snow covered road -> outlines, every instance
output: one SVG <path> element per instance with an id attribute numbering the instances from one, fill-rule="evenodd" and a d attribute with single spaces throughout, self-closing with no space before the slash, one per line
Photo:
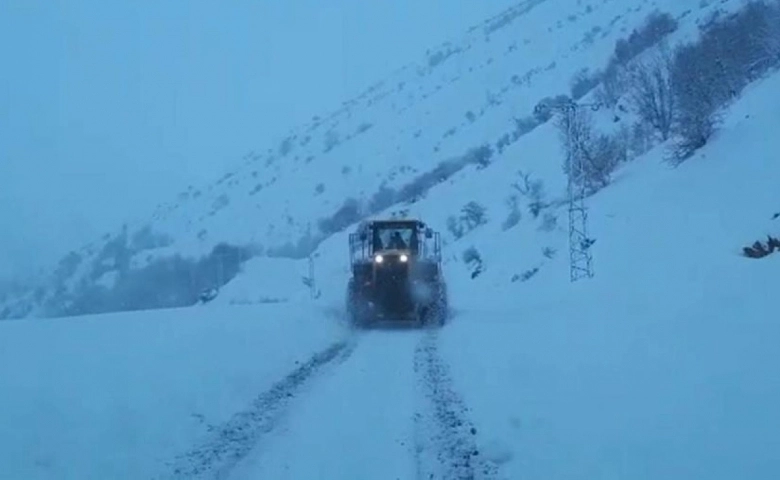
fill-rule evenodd
<path id="1" fill-rule="evenodd" d="M 279 420 L 284 414 L 289 403 L 311 378 L 315 377 L 320 371 L 333 364 L 343 361 L 351 355 L 354 345 L 347 341 L 339 341 L 316 353 L 312 357 L 255 399 L 249 408 L 234 415 L 228 422 L 216 429 L 211 439 L 182 457 L 179 464 L 174 469 L 174 475 L 179 478 L 210 477 L 221 477 L 250 452 L 265 433 L 272 431 Z"/>
<path id="2" fill-rule="evenodd" d="M 381 472 L 381 478 L 414 478 L 413 423 L 412 414 L 415 404 L 415 391 L 412 372 L 415 348 L 420 338 L 419 332 L 407 331 L 370 331 L 362 334 L 351 358 L 337 369 L 311 383 L 309 393 L 296 404 L 294 414 L 275 432 L 239 465 L 230 478 L 237 479 L 272 478 L 281 480 L 303 478 L 377 478 L 377 472 Z"/>
<path id="3" fill-rule="evenodd" d="M 173 478 L 294 479 L 372 478 L 377 479 L 470 479 L 493 478 L 495 467 L 482 462 L 474 441 L 477 431 L 467 419 L 467 409 L 451 383 L 448 366 L 438 354 L 438 332 L 434 330 L 375 330 L 357 333 L 353 339 L 333 344 L 290 373 L 257 398 L 250 406 L 213 431 L 209 439 L 179 459 L 173 470 Z"/>

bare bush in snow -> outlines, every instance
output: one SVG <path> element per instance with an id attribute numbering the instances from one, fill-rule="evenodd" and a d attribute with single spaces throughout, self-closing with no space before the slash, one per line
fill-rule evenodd
<path id="1" fill-rule="evenodd" d="M 746 85 L 780 63 L 780 58 L 767 54 L 767 46 L 778 40 L 774 36 L 779 28 L 772 22 L 780 17 L 780 7 L 778 3 L 750 2 L 739 11 L 727 17 L 712 21 L 703 30 L 701 36 L 696 42 L 682 46 L 675 52 L 671 75 L 676 102 L 679 106 L 675 131 L 678 137 L 675 147 L 675 160 L 682 161 L 706 144 L 716 130 L 719 109 L 736 97 Z"/>
<path id="2" fill-rule="evenodd" d="M 467 230 L 472 230 L 477 227 L 487 223 L 487 209 L 475 201 L 471 201 L 464 206 L 461 211 L 461 220 Z"/>
<path id="3" fill-rule="evenodd" d="M 616 106 L 621 96 L 626 92 L 628 83 L 626 79 L 626 75 L 624 69 L 620 68 L 616 65 L 610 65 L 603 74 L 601 83 L 595 93 L 595 100 L 611 108 Z"/>
<path id="4" fill-rule="evenodd" d="M 502 224 L 502 230 L 506 231 L 514 227 L 520 221 L 522 217 L 519 205 L 519 200 L 517 195 L 512 195 L 507 199 L 506 203 L 509 209 L 509 213 L 507 217 Z"/>
<path id="5" fill-rule="evenodd" d="M 454 238 L 458 239 L 467 233 L 482 225 L 487 224 L 487 211 L 485 207 L 474 201 L 471 201 L 464 206 L 459 217 L 451 216 L 447 218 L 447 228 Z"/>
<path id="6" fill-rule="evenodd" d="M 541 210 L 547 206 L 544 200 L 545 195 L 544 188 L 544 184 L 542 180 L 531 180 L 530 175 L 519 171 L 520 180 L 512 184 L 513 188 L 529 200 L 528 209 L 535 219 L 540 214 Z"/>
<path id="7" fill-rule="evenodd" d="M 482 258 L 480 254 L 476 248 L 472 246 L 465 250 L 462 255 L 462 259 L 467 265 L 471 271 L 471 278 L 474 279 L 482 273 L 484 269 L 484 264 Z"/>
<path id="8" fill-rule="evenodd" d="M 448 231 L 450 232 L 455 239 L 459 239 L 463 236 L 464 230 L 462 225 L 459 219 L 454 216 L 449 216 L 446 221 Z"/>
<path id="9" fill-rule="evenodd" d="M 663 141 L 667 140 L 671 134 L 675 115 L 675 104 L 676 100 L 673 91 L 671 75 L 672 58 L 668 51 L 663 49 L 660 54 L 650 59 L 635 65 L 631 72 L 631 77 L 630 99 L 637 113 L 641 119 L 657 131 Z"/>
<path id="10" fill-rule="evenodd" d="M 602 76 L 601 84 L 596 91 L 596 100 L 611 108 L 615 106 L 620 98 L 628 91 L 629 83 L 626 73 L 626 69 L 630 62 L 642 53 L 660 42 L 667 36 L 678 28 L 677 21 L 669 14 L 656 11 L 650 14 L 639 28 L 634 30 L 627 38 L 622 38 L 616 42 L 614 52 Z"/>
<path id="11" fill-rule="evenodd" d="M 362 207 L 359 201 L 354 198 L 348 198 L 339 209 L 329 218 L 322 219 L 317 223 L 321 232 L 327 235 L 339 232 L 350 225 L 359 221 L 362 217 Z"/>

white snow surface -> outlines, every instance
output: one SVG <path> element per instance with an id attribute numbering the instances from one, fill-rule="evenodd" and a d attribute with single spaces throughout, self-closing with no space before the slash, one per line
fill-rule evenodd
<path id="1" fill-rule="evenodd" d="M 344 326 L 342 305 L 348 272 L 346 231 L 324 241 L 313 257 L 316 299 L 300 280 L 310 272 L 306 261 L 255 259 L 208 305 L 185 309 L 59 319 L 0 322 L 0 469 L 10 478 L 169 478 L 181 454 L 209 451 L 198 446 L 236 447 L 222 438 L 241 420 L 250 432 L 237 443 L 248 447 L 222 470 L 202 472 L 235 479 L 459 478 L 452 462 L 457 453 L 472 449 L 475 478 L 538 479 L 774 479 L 780 470 L 780 376 L 780 328 L 776 292 L 780 254 L 754 260 L 740 256 L 742 247 L 780 232 L 780 166 L 776 156 L 780 148 L 780 73 L 751 85 L 725 115 L 721 129 L 709 145 L 676 169 L 669 166 L 664 145 L 623 166 L 612 184 L 588 200 L 595 278 L 569 283 L 565 206 L 550 212 L 558 218 L 552 229 L 539 229 L 543 221 L 526 213 L 514 229 L 500 228 L 507 212 L 504 202 L 520 169 L 544 180 L 549 199 L 560 198 L 563 185 L 560 148 L 551 124 L 538 128 L 509 147 L 484 170 L 468 167 L 407 209 L 444 232 L 447 218 L 472 199 L 488 207 L 488 223 L 457 240 L 445 233 L 445 265 L 454 315 L 440 331 L 390 330 L 353 332 Z M 528 38 L 536 39 L 565 8 L 541 2 L 523 22 Z M 533 100 L 557 92 L 579 65 L 573 59 L 535 86 Z M 651 4 L 604 1 L 596 9 L 600 22 L 635 6 L 637 22 Z M 316 353 L 341 342 L 346 346 L 336 358 L 296 375 Z M 471 246 L 480 252 L 484 269 L 474 280 L 460 257 Z M 655 2 L 676 13 L 688 8 L 680 2 Z M 332 191 L 344 191 L 364 184 L 346 180 Z M 212 221 L 247 228 L 245 223 L 218 216 Z M 707 14 L 706 8 L 684 18 L 691 23 Z M 478 133 L 451 148 L 453 153 L 479 137 Z M 611 39 L 600 44 L 606 58 Z"/>
<path id="2" fill-rule="evenodd" d="M 165 464 L 183 451 L 211 425 L 220 424 L 276 381 L 279 373 L 293 369 L 297 363 L 306 360 L 311 352 L 327 346 L 345 333 L 339 324 L 313 308 L 265 304 L 260 310 L 255 306 L 208 307 L 152 312 L 86 316 L 64 320 L 6 321 L 0 327 L 0 477 L 11 479 L 129 479 L 152 478 L 165 469 Z"/>
<path id="3" fill-rule="evenodd" d="M 501 262 L 542 246 L 564 232 L 532 236 L 512 230 L 501 236 L 487 228 L 467 240 L 485 253 L 486 273 L 472 280 L 450 264 L 454 317 L 438 334 L 424 331 L 349 332 L 336 314 L 345 275 L 329 274 L 322 300 L 259 305 L 215 305 L 188 309 L 49 320 L 0 322 L 0 464 L 9 478 L 158 478 L 171 473 L 169 462 L 209 436 L 209 424 L 217 428 L 316 352 L 343 338 L 355 343 L 352 354 L 303 383 L 273 427 L 261 434 L 229 474 L 234 479 L 415 478 L 425 455 L 436 425 L 419 421 L 427 412 L 424 378 L 416 367 L 417 349 L 432 334 L 447 373 L 440 387 L 452 390 L 466 407 L 459 414 L 475 428 L 473 440 L 482 460 L 495 469 L 492 478 L 771 479 L 780 471 L 780 379 L 774 370 L 780 359 L 775 283 L 780 255 L 752 261 L 739 255 L 739 247 L 780 228 L 770 215 L 779 202 L 777 138 L 769 134 L 780 126 L 779 75 L 751 87 L 731 110 L 717 139 L 678 169 L 666 166 L 658 149 L 623 168 L 619 181 L 590 199 L 596 277 L 588 281 L 569 284 L 566 257 L 560 253 L 528 281 L 497 288 Z M 342 242 L 335 242 L 319 252 L 334 265 L 343 264 Z"/>

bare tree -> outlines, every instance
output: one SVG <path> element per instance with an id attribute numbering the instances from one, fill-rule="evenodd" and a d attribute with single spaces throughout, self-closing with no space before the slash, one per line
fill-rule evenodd
<path id="1" fill-rule="evenodd" d="M 764 54 L 771 59 L 772 64 L 780 63 L 780 0 L 776 0 L 770 7 L 768 17 L 767 15 L 766 23 L 761 32 Z"/>
<path id="2" fill-rule="evenodd" d="M 671 135 L 675 114 L 676 101 L 673 92 L 671 76 L 672 58 L 667 49 L 662 49 L 660 53 L 649 60 L 638 63 L 631 73 L 631 80 L 630 99 L 641 119 L 652 127 L 660 135 L 662 140 L 666 141 Z"/>
<path id="3" fill-rule="evenodd" d="M 680 47 L 676 52 L 671 75 L 677 110 L 676 120 L 674 129 L 678 139 L 675 146 L 675 160 L 681 161 L 689 157 L 693 152 L 706 144 L 714 132 L 718 121 L 717 113 L 724 84 L 719 82 L 717 68 L 701 46 L 694 44 Z"/>
<path id="4" fill-rule="evenodd" d="M 626 82 L 624 68 L 614 63 L 607 68 L 602 77 L 601 85 L 597 89 L 595 93 L 597 101 L 611 108 L 617 105 L 620 98 L 626 91 Z"/>

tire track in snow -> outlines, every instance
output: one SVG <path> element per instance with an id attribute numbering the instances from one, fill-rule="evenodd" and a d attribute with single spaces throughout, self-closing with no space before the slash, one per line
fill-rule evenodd
<path id="1" fill-rule="evenodd" d="M 497 466 L 481 456 L 476 444 L 476 429 L 467 417 L 467 408 L 463 400 L 454 389 L 448 366 L 439 354 L 437 342 L 438 332 L 433 330 L 426 333 L 416 348 L 414 366 L 416 375 L 423 393 L 424 400 L 423 407 L 415 415 L 415 432 L 417 475 L 418 480 L 491 480 L 497 478 Z"/>
<path id="2" fill-rule="evenodd" d="M 314 354 L 304 363 L 257 397 L 247 409 L 238 413 L 216 429 L 206 441 L 180 457 L 174 462 L 173 471 L 169 478 L 226 478 L 232 468 L 251 451 L 262 437 L 272 431 L 286 411 L 289 404 L 304 385 L 321 373 L 325 367 L 342 363 L 351 355 L 355 347 L 354 341 L 346 340 L 332 344 L 327 348 Z"/>

